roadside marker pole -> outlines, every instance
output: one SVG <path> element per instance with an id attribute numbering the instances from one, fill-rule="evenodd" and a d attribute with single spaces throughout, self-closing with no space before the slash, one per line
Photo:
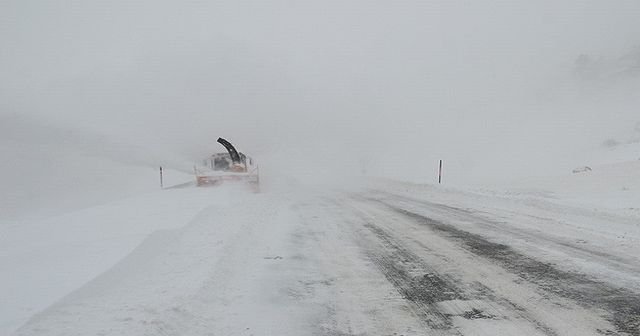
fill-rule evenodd
<path id="1" fill-rule="evenodd" d="M 438 183 L 441 184 L 442 176 L 442 170 L 443 162 L 441 159 L 439 162 L 438 179 Z"/>
<path id="2" fill-rule="evenodd" d="M 160 173 L 160 184 L 162 190 L 163 188 L 163 169 L 161 165 L 159 169 Z"/>

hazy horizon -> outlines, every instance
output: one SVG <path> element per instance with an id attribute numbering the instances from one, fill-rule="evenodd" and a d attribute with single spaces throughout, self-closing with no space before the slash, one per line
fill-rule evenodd
<path id="1" fill-rule="evenodd" d="M 357 173 L 365 167 L 368 174 L 420 181 L 431 181 L 438 159 L 445 159 L 448 182 L 466 183 L 490 179 L 562 172 L 577 164 L 584 164 L 604 140 L 632 130 L 639 120 L 640 58 L 640 3 L 636 1 L 486 1 L 397 1 L 243 1 L 181 2 L 144 0 L 103 2 L 5 1 L 0 5 L 0 38 L 4 45 L 0 58 L 0 115 L 9 127 L 31 123 L 56 130 L 25 134 L 18 129 L 4 133 L 3 142 L 24 140 L 107 152 L 112 159 L 143 165 L 180 165 L 222 148 L 215 143 L 218 136 L 227 137 L 273 172 L 305 176 L 320 175 L 328 178 Z M 579 67 L 579 55 L 587 55 L 586 70 Z"/>

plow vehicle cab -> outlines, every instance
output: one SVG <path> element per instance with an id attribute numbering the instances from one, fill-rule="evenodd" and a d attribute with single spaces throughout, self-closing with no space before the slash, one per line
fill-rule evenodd
<path id="1" fill-rule="evenodd" d="M 202 164 L 194 167 L 197 186 L 209 186 L 218 185 L 228 182 L 242 183 L 251 187 L 254 191 L 258 191 L 259 187 L 259 173 L 258 166 L 252 158 L 242 153 L 237 151 L 233 145 L 223 138 L 219 138 L 217 142 L 223 145 L 227 150 L 227 152 L 213 154 L 209 157 L 203 160 Z"/>

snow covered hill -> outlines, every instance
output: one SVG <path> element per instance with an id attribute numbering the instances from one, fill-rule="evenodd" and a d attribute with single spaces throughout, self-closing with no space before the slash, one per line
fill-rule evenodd
<path id="1" fill-rule="evenodd" d="M 5 275 L 0 280 L 0 317 L 0 333 L 4 334 L 23 323 L 26 319 L 97 276 L 120 261 L 150 235 L 165 230 L 175 229 L 185 225 L 202 209 L 213 204 L 226 204 L 226 198 L 219 194 L 218 198 L 212 197 L 211 190 L 202 189 L 194 190 L 176 189 L 146 193 L 42 219 L 7 221 L 1 226 L 0 245 L 3 251 L 0 255 L 0 272 Z"/>
<path id="2" fill-rule="evenodd" d="M 10 275 L 0 278 L 0 334 L 7 334 L 30 316 L 91 279 L 119 261 L 152 232 L 181 225 L 198 209 L 210 204 L 208 200 L 202 202 L 180 195 L 180 190 L 160 194 L 158 167 L 153 166 L 150 153 L 131 145 L 112 141 L 103 136 L 14 115 L 2 115 L 0 121 L 0 170 L 0 273 Z M 193 180 L 192 176 L 176 170 L 165 169 L 165 183 L 169 186 Z"/>
<path id="3" fill-rule="evenodd" d="M 3 159 L 0 163 L 0 184 L 3 190 L 0 194 L 0 223 L 6 220 L 18 220 L 28 218 L 40 218 L 75 210 L 157 189 L 159 187 L 157 167 L 151 164 L 154 160 L 146 159 L 150 154 L 129 144 L 119 143 L 97 134 L 87 133 L 77 129 L 66 129 L 46 121 L 39 121 L 15 115 L 0 116 L 0 155 Z M 177 174 L 168 174 L 169 179 Z"/>

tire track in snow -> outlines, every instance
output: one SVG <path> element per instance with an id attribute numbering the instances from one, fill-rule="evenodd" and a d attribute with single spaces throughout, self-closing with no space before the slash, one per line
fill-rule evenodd
<path id="1" fill-rule="evenodd" d="M 307 283 L 314 290 L 324 291 L 322 304 L 326 309 L 323 315 L 319 316 L 312 333 L 316 335 L 346 336 L 371 335 L 423 335 L 425 326 L 423 322 L 410 312 L 410 306 L 380 272 L 378 268 L 363 252 L 357 243 L 359 236 L 351 225 L 345 225 L 344 208 L 335 202 L 332 197 L 321 197 L 321 201 L 310 204 L 300 204 L 296 206 L 301 220 L 294 237 L 296 249 L 305 260 L 306 267 L 313 267 L 317 273 L 309 275 L 318 279 Z M 318 300 L 319 296 L 315 295 L 306 300 Z"/>
<path id="2" fill-rule="evenodd" d="M 379 249 L 370 249 L 367 253 L 372 261 L 378 266 L 384 275 L 396 288 L 405 299 L 413 303 L 419 316 L 426 322 L 429 327 L 438 330 L 449 330 L 453 327 L 450 316 L 440 312 L 436 305 L 440 302 L 467 299 L 461 289 L 457 287 L 453 281 L 442 276 L 426 265 L 422 264 L 419 257 L 397 244 L 384 230 L 368 223 L 363 225 L 372 232 L 380 241 L 385 248 Z"/>
<path id="3" fill-rule="evenodd" d="M 373 261 L 387 279 L 405 299 L 411 303 L 416 314 L 433 333 L 445 335 L 466 335 L 470 332 L 468 326 L 461 328 L 453 320 L 467 320 L 466 325 L 474 324 L 474 321 L 493 321 L 476 325 L 477 329 L 470 333 L 476 335 L 493 335 L 500 330 L 507 328 L 528 334 L 541 334 L 553 336 L 557 335 L 550 327 L 527 315 L 527 310 L 497 295 L 489 288 L 478 282 L 465 283 L 451 273 L 443 273 L 409 248 L 405 248 L 403 240 L 372 220 L 371 215 L 353 208 L 363 222 L 361 225 L 373 235 L 374 239 L 359 240 L 359 242 L 369 259 Z M 528 326 L 524 326 L 518 322 L 513 323 L 508 320 L 528 320 Z"/>
<path id="4" fill-rule="evenodd" d="M 561 270 L 550 264 L 539 261 L 518 252 L 506 245 L 492 242 L 479 235 L 464 231 L 450 225 L 379 200 L 374 200 L 387 206 L 394 211 L 428 227 L 436 233 L 453 241 L 467 250 L 474 254 L 491 260 L 530 283 L 534 283 L 541 289 L 550 294 L 570 299 L 587 308 L 604 309 L 612 315 L 608 318 L 616 328 L 616 332 L 632 335 L 640 335 L 640 295 L 629 291 L 623 288 L 617 288 L 602 282 L 590 279 L 584 275 Z M 600 330 L 604 335 L 612 331 Z"/>
<path id="5" fill-rule="evenodd" d="M 427 207 L 428 209 L 448 218 L 453 218 L 465 221 L 471 221 L 480 228 L 511 237 L 515 237 L 527 241 L 534 240 L 538 243 L 543 243 L 555 249 L 560 249 L 580 259 L 594 261 L 601 265 L 607 265 L 609 269 L 626 274 L 640 274 L 640 266 L 636 259 L 625 258 L 602 250 L 576 244 L 561 238 L 542 232 L 521 227 L 515 227 L 511 226 L 507 223 L 486 218 L 483 214 L 492 214 L 485 212 L 480 212 L 439 203 L 432 202 L 389 192 L 374 190 L 373 192 L 403 203 L 410 204 L 421 207 Z M 539 220 L 551 220 L 548 218 L 543 218 L 512 211 L 508 212 L 512 214 L 522 215 Z M 392 204 L 386 202 L 387 206 Z"/>

